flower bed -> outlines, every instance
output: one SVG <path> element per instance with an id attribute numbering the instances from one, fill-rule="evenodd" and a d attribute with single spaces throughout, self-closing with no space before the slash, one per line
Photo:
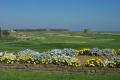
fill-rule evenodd
<path id="1" fill-rule="evenodd" d="M 49 64 L 61 66 L 78 67 L 101 67 L 116 68 L 120 68 L 120 57 L 114 55 L 118 55 L 116 54 L 119 53 L 119 48 L 116 52 L 114 49 L 110 49 L 108 48 L 104 49 L 92 48 L 94 49 L 85 48 L 78 50 L 69 48 L 65 48 L 63 49 L 54 49 L 40 53 L 29 49 L 23 50 L 15 54 L 12 53 L 0 52 L 0 63 L 11 64 L 38 64 L 47 65 Z M 112 59 L 105 59 L 103 60 L 99 58 L 92 58 L 88 60 L 87 60 L 83 63 L 81 63 L 80 59 L 77 57 L 81 55 L 94 56 L 108 56 Z"/>

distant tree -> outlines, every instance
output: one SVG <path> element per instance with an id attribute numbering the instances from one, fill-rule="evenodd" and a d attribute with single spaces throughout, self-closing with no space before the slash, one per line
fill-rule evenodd
<path id="1" fill-rule="evenodd" d="M 90 28 L 85 28 L 84 31 L 84 33 L 91 33 L 92 32 Z"/>
<path id="2" fill-rule="evenodd" d="M 11 33 L 7 30 L 5 30 L 1 33 L 5 36 L 8 37 L 10 34 Z"/>

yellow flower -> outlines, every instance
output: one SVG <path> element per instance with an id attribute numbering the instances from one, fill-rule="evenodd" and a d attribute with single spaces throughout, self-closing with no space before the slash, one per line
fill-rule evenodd
<path id="1" fill-rule="evenodd" d="M 36 62 L 32 63 L 35 64 L 36 64 Z"/>
<path id="2" fill-rule="evenodd" d="M 94 64 L 90 64 L 90 67 L 94 67 L 95 65 Z"/>
<path id="3" fill-rule="evenodd" d="M 11 64 L 15 63 L 13 62 L 12 60 Z"/>

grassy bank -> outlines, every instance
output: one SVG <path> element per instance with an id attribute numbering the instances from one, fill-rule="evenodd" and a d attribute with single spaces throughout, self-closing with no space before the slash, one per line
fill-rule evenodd
<path id="1" fill-rule="evenodd" d="M 3 80 L 119 80 L 120 78 L 120 74 L 111 74 L 113 73 L 105 74 L 87 74 L 83 73 L 75 74 L 70 74 L 56 73 L 52 73 L 48 72 L 50 73 L 46 72 L 28 72 L 18 71 L 20 72 L 15 71 L 9 72 L 11 71 L 0 71 L 0 79 Z"/>

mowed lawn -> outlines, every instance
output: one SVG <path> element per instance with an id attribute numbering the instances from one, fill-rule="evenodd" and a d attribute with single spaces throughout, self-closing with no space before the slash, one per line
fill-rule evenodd
<path id="1" fill-rule="evenodd" d="M 78 32 L 18 32 L 16 33 L 12 33 L 9 38 L 4 38 L 0 39 L 0 48 L 5 50 L 12 51 L 17 51 L 23 49 L 33 49 L 41 52 L 47 49 L 60 48 L 73 48 L 77 49 L 82 48 L 92 48 L 96 47 L 101 48 L 113 48 L 115 49 L 120 48 L 120 34 L 115 35 L 114 33 L 112 34 L 92 33 L 94 34 L 86 34 Z M 27 37 L 30 39 L 28 40 L 23 39 L 25 38 Z"/>
<path id="2" fill-rule="evenodd" d="M 71 74 L 56 73 L 44 72 L 32 72 L 18 71 L 0 71 L 0 80 L 120 80 L 120 74 L 114 74 L 108 73 L 110 74 L 106 73 L 107 74 L 103 73 L 101 74 L 99 73 L 100 74 L 96 73 L 97 74 L 88 73 L 90 74 L 86 73 Z"/>

